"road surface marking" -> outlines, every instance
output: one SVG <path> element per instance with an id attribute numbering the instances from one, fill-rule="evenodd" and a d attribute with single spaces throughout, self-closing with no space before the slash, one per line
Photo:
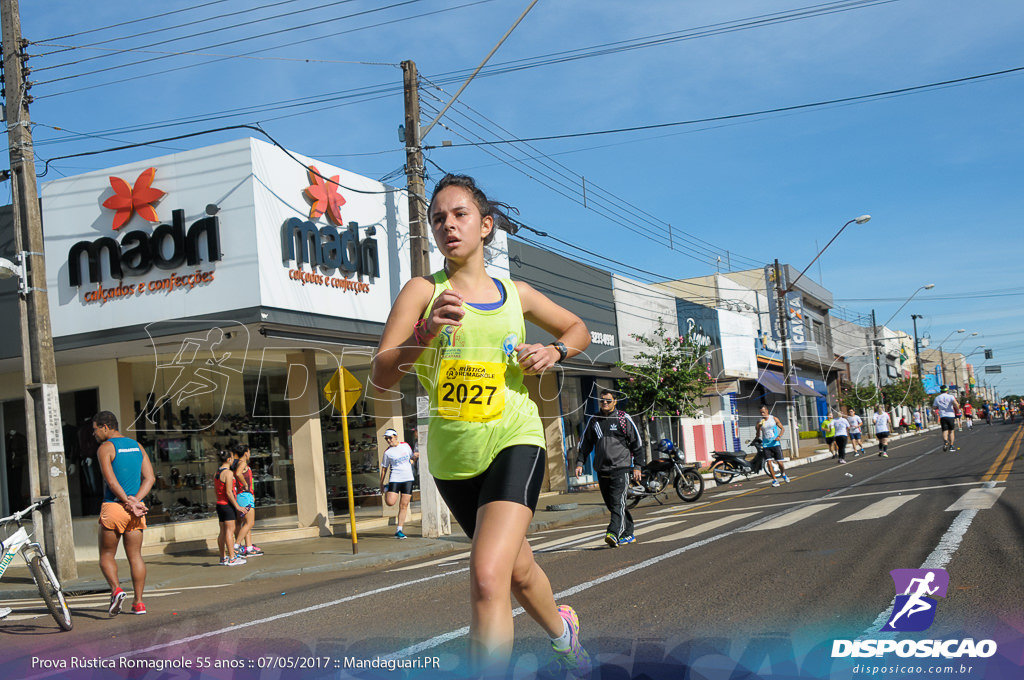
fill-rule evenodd
<path id="1" fill-rule="evenodd" d="M 962 496 L 953 504 L 946 509 L 947 512 L 957 512 L 965 510 L 981 510 L 990 509 L 997 501 L 1006 487 L 1000 487 L 996 488 L 987 488 L 973 489 L 969 491 Z"/>
<path id="2" fill-rule="evenodd" d="M 821 511 L 837 505 L 836 503 L 830 503 L 826 504 L 813 504 L 806 507 L 798 508 L 788 512 L 781 516 L 774 518 L 752 527 L 741 530 L 745 532 L 774 530 L 790 526 L 811 516 Z"/>
<path id="3" fill-rule="evenodd" d="M 918 494 L 891 497 L 876 502 L 846 518 L 838 521 L 842 522 L 847 522 L 877 519 L 886 517 L 906 503 L 918 497 Z"/>
<path id="4" fill-rule="evenodd" d="M 752 516 L 759 514 L 758 512 L 748 512 L 722 518 L 705 523 L 677 533 L 648 540 L 647 543 L 653 543 L 668 542 L 682 540 L 717 529 L 727 524 L 745 519 Z"/>

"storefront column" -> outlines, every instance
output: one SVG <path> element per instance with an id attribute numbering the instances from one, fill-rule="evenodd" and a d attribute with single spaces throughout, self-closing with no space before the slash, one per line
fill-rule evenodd
<path id="1" fill-rule="evenodd" d="M 384 442 L 384 433 L 388 428 L 398 431 L 401 441 L 405 441 L 406 436 L 402 414 L 402 400 L 379 400 L 374 404 L 376 432 L 376 440 L 378 447 L 378 467 L 383 462 L 383 454 L 386 447 L 380 442 Z M 397 519 L 398 503 L 390 507 L 383 502 L 384 490 L 382 487 L 381 496 L 382 517 L 393 518 Z"/>
<path id="2" fill-rule="evenodd" d="M 542 490 L 564 492 L 568 491 L 568 481 L 566 477 L 566 467 L 561 415 L 559 407 L 559 388 L 558 377 L 554 371 L 549 371 L 538 377 L 527 377 L 525 382 L 531 397 L 537 405 L 544 429 L 546 446 L 546 479 Z"/>
<path id="3" fill-rule="evenodd" d="M 134 432 L 133 426 L 136 419 L 134 408 L 134 390 L 132 365 L 127 362 L 116 362 L 118 397 L 119 402 L 117 406 L 107 407 L 103 405 L 102 394 L 100 400 L 101 409 L 110 410 L 117 414 L 121 432 L 130 437 L 137 437 L 138 433 Z M 149 452 L 151 457 L 156 452 Z"/>
<path id="4" fill-rule="evenodd" d="M 298 521 L 300 527 L 319 526 L 321 536 L 331 535 L 331 527 L 329 522 L 324 458 L 319 410 L 320 404 L 316 376 L 315 351 L 304 349 L 301 353 L 287 354 L 288 371 L 287 396 L 289 403 Z"/>

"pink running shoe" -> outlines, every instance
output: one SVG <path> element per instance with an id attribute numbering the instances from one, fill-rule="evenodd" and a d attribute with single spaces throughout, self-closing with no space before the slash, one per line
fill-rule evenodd
<path id="1" fill-rule="evenodd" d="M 589 677 L 592 669 L 590 657 L 579 641 L 579 619 L 573 608 L 567 605 L 558 606 L 558 614 L 567 622 L 571 634 L 569 649 L 561 650 L 553 647 L 553 656 L 546 669 L 548 674 L 553 675 L 563 674 L 567 671 L 571 672 L 574 676 L 581 679 Z"/>

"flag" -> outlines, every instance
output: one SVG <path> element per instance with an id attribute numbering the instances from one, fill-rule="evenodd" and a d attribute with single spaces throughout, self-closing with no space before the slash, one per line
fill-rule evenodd
<path id="1" fill-rule="evenodd" d="M 906 347 L 901 345 L 900 352 L 900 363 L 901 365 L 907 361 L 908 357 Z"/>
<path id="2" fill-rule="evenodd" d="M 323 393 L 328 402 L 332 404 L 337 411 L 347 413 L 351 411 L 362 392 L 362 384 L 353 374 L 343 367 L 339 368 L 324 387 Z M 345 408 L 342 407 L 342 385 L 344 385 L 344 394 Z"/>

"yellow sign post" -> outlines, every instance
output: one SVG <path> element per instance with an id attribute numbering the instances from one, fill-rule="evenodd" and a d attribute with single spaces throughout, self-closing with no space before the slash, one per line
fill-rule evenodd
<path id="1" fill-rule="evenodd" d="M 353 554 L 358 554 L 358 544 L 354 508 L 354 491 L 352 481 L 352 470 L 347 417 L 349 412 L 361 393 L 362 385 L 354 375 L 343 367 L 340 367 L 328 382 L 323 391 L 326 398 L 342 416 L 343 447 L 347 479 L 347 490 Z"/>

